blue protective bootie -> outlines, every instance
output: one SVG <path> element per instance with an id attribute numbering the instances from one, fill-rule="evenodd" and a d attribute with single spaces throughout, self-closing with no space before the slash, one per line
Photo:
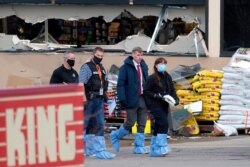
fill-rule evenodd
<path id="1" fill-rule="evenodd" d="M 153 136 L 152 134 L 151 138 L 150 147 L 150 157 L 151 155 L 152 154 L 154 149 L 155 149 L 155 144 L 156 136 Z"/>
<path id="2" fill-rule="evenodd" d="M 129 132 L 129 131 L 126 130 L 123 126 L 122 124 L 119 129 L 111 132 L 110 136 L 110 140 L 111 144 L 116 151 L 119 152 L 120 148 L 120 139 L 124 136 L 130 133 Z"/>
<path id="3" fill-rule="evenodd" d="M 94 154 L 95 152 L 93 148 L 93 145 L 95 141 L 95 135 L 93 134 L 88 134 L 84 136 L 85 146 L 85 154 L 86 156 L 90 156 Z"/>
<path id="4" fill-rule="evenodd" d="M 167 155 L 170 151 L 168 147 L 167 135 L 165 134 L 157 134 L 157 136 L 155 138 L 155 145 L 153 145 L 151 150 L 150 155 L 152 157 L 159 157 Z"/>
<path id="5" fill-rule="evenodd" d="M 134 142 L 135 146 L 133 152 L 135 154 L 145 154 L 149 153 L 149 150 L 145 147 L 144 146 L 145 137 L 144 133 L 137 133 L 135 136 L 135 140 Z"/>
<path id="6" fill-rule="evenodd" d="M 94 156 L 99 159 L 111 159 L 115 157 L 116 155 L 113 153 L 106 151 L 106 147 L 105 140 L 104 136 L 95 136 L 95 143 L 93 145 L 93 149 L 95 152 Z"/>

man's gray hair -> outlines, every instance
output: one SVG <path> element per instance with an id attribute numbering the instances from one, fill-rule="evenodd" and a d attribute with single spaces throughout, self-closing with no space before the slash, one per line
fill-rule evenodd
<path id="1" fill-rule="evenodd" d="M 93 53 L 98 52 L 96 51 L 104 52 L 104 49 L 100 47 L 95 47 L 93 51 Z"/>
<path id="2" fill-rule="evenodd" d="M 70 54 L 74 54 L 74 52 L 70 50 L 66 51 L 64 54 L 64 58 L 68 58 L 69 53 Z"/>
<path id="3" fill-rule="evenodd" d="M 137 52 L 142 53 L 143 51 L 141 47 L 137 46 L 138 47 L 134 47 L 132 50 L 132 54 L 133 53 Z"/>

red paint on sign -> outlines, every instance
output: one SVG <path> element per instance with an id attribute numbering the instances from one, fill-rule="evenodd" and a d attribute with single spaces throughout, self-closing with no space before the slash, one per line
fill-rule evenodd
<path id="1" fill-rule="evenodd" d="M 52 85 L 54 86 L 49 86 L 26 88 L 8 89 L 0 90 L 0 166 L 24 166 L 28 167 L 67 166 L 82 166 L 84 161 L 83 146 L 83 86 L 79 85 Z"/>

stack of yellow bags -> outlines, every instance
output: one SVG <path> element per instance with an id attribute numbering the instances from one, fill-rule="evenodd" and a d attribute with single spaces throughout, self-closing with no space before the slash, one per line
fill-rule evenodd
<path id="1" fill-rule="evenodd" d="M 192 82 L 193 90 L 199 93 L 200 99 L 203 103 L 202 114 L 200 115 L 195 116 L 196 120 L 201 121 L 214 121 L 219 119 L 219 113 L 218 113 L 220 108 L 219 104 L 220 94 L 222 87 L 222 83 L 223 73 L 222 71 L 214 70 L 202 70 L 194 77 L 198 79 L 193 84 Z"/>
<path id="2" fill-rule="evenodd" d="M 186 128 L 190 129 L 189 131 L 191 135 L 195 135 L 199 134 L 199 127 L 196 121 L 213 121 L 218 120 L 219 116 L 218 111 L 219 113 L 220 105 L 219 107 L 220 92 L 222 88 L 222 83 L 223 73 L 222 71 L 212 70 L 203 70 L 199 72 L 192 78 L 190 78 L 185 81 L 175 83 L 175 87 L 178 98 L 179 96 L 180 104 L 185 105 L 195 102 L 200 101 L 200 99 L 203 103 L 202 108 L 202 114 L 198 115 L 196 115 L 185 122 L 184 125 Z"/>
<path id="3" fill-rule="evenodd" d="M 180 104 L 183 105 L 189 104 L 200 100 L 200 95 L 194 91 L 193 90 L 192 82 L 193 83 L 199 80 L 198 79 L 197 77 L 193 77 L 184 81 L 180 81 L 177 83 L 175 83 L 175 89 L 178 97 L 180 101 Z M 188 119 L 188 120 L 183 123 L 183 125 L 188 131 L 190 135 L 196 135 L 200 132 L 198 124 L 194 116 L 193 116 Z"/>
<path id="4" fill-rule="evenodd" d="M 174 85 L 177 95 L 180 101 L 180 104 L 183 105 L 189 104 L 193 102 L 195 102 L 199 100 L 200 100 L 200 98 L 199 94 L 194 91 L 193 90 L 193 86 L 192 84 L 197 81 L 198 81 L 198 79 L 195 75 L 195 77 L 190 78 L 182 81 L 176 82 Z"/>

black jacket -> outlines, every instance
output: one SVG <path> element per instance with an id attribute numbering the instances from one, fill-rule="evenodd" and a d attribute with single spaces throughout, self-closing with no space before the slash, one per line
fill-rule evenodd
<path id="1" fill-rule="evenodd" d="M 50 80 L 50 84 L 64 84 L 62 83 L 66 84 L 73 83 L 78 83 L 79 78 L 78 74 L 73 68 L 69 69 L 66 69 L 63 65 L 54 70 Z"/>
<path id="2" fill-rule="evenodd" d="M 163 96 L 168 94 L 174 98 L 176 102 L 176 104 L 179 104 L 179 100 L 177 96 L 174 88 L 172 79 L 170 75 L 166 72 L 161 74 L 160 75 L 160 81 L 159 80 L 155 74 L 149 76 L 149 77 L 145 84 L 144 89 L 144 94 L 147 106 L 150 108 L 153 106 L 155 106 L 164 104 L 168 105 L 168 103 L 163 100 L 163 99 L 159 97 L 159 93 L 163 98 Z M 163 86 L 160 86 L 159 81 L 161 84 Z"/>
<path id="3" fill-rule="evenodd" d="M 102 73 L 102 78 L 100 78 L 96 67 L 96 64 L 93 63 L 93 61 L 89 61 L 91 62 L 87 62 L 87 64 L 89 67 L 92 73 L 92 74 L 87 83 L 87 84 L 84 85 L 85 87 L 86 94 L 90 92 L 99 92 L 102 87 L 104 90 L 105 93 L 106 91 L 108 86 L 108 82 L 106 80 L 106 72 L 103 66 L 101 65 L 103 64 L 99 64 L 100 69 Z"/>

